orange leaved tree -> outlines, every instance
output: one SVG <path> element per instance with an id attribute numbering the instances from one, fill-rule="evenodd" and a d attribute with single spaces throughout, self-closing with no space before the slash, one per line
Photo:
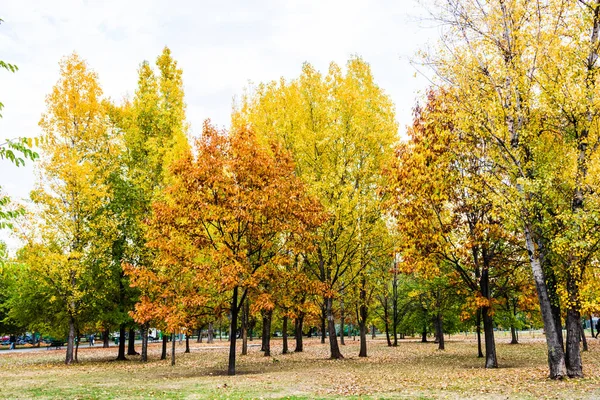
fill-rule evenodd
<path id="1" fill-rule="evenodd" d="M 280 147 L 259 142 L 253 132 L 242 128 L 230 133 L 219 131 L 206 122 L 201 136 L 196 142 L 195 155 L 190 154 L 173 165 L 173 184 L 166 190 L 165 201 L 155 204 L 151 223 L 154 239 L 150 244 L 158 249 L 159 259 L 170 259 L 170 276 L 177 276 L 177 268 L 185 268 L 185 277 L 195 270 L 204 283 L 201 289 L 208 294 L 227 293 L 230 297 L 230 348 L 228 374 L 235 375 L 236 335 L 239 313 L 249 289 L 259 286 L 263 270 L 271 268 L 283 268 L 290 263 L 293 256 L 301 251 L 308 235 L 324 219 L 320 204 L 306 193 L 304 186 L 294 173 L 294 164 L 289 154 Z"/>

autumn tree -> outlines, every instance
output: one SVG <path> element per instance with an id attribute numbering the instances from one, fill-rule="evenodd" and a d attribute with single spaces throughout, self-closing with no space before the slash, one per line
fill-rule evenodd
<path id="1" fill-rule="evenodd" d="M 120 106 L 111 105 L 109 114 L 114 127 L 119 133 L 122 145 L 118 161 L 121 169 L 111 178 L 111 188 L 114 195 L 111 208 L 119 222 L 117 239 L 113 245 L 115 296 L 118 300 L 116 304 L 117 318 L 113 320 L 120 325 L 121 337 L 124 337 L 126 325 L 131 323 L 129 314 L 138 298 L 137 290 L 142 289 L 142 296 L 147 295 L 139 285 L 135 291 L 131 289 L 129 279 L 124 272 L 123 264 L 148 268 L 154 265 L 154 251 L 147 246 L 148 236 L 145 221 L 152 212 L 151 204 L 161 198 L 162 191 L 169 181 L 169 165 L 189 150 L 182 75 L 182 71 L 173 58 L 169 49 L 165 47 L 156 61 L 157 74 L 148 62 L 143 62 L 138 71 L 138 85 L 134 98 Z M 136 320 L 140 325 L 142 332 L 142 360 L 147 361 L 147 331 L 151 319 L 146 318 L 150 313 L 136 313 Z M 119 359 L 125 359 L 124 343 L 120 343 Z M 164 321 L 154 321 L 159 324 Z"/>
<path id="2" fill-rule="evenodd" d="M 323 322 L 327 321 L 327 326 L 322 326 L 328 331 L 331 357 L 342 358 L 336 334 L 334 300 L 356 283 L 365 263 L 361 262 L 361 249 L 373 248 L 368 244 L 377 239 L 374 233 L 381 213 L 381 199 L 377 190 L 382 180 L 381 175 L 382 166 L 392 154 L 392 144 L 396 141 L 397 125 L 394 119 L 394 108 L 389 98 L 375 82 L 368 64 L 358 57 L 349 60 L 345 74 L 340 67 L 332 63 L 327 74 L 323 75 L 308 64 L 304 64 L 300 78 L 287 82 L 283 80 L 259 85 L 254 92 L 247 96 L 233 116 L 233 126 L 250 126 L 261 137 L 279 141 L 290 151 L 296 164 L 296 173 L 306 184 L 310 192 L 319 198 L 330 218 L 318 231 L 313 250 L 304 254 L 303 259 L 311 277 L 322 284 Z"/>
<path id="3" fill-rule="evenodd" d="M 160 259 L 174 252 L 182 259 L 186 259 L 197 275 L 199 281 L 209 282 L 217 291 L 230 293 L 230 345 L 228 374 L 235 375 L 236 339 L 239 313 L 249 291 L 261 284 L 260 277 L 264 270 L 288 263 L 297 243 L 302 243 L 306 234 L 323 219 L 318 203 L 305 193 L 304 186 L 294 174 L 294 165 L 289 155 L 279 146 L 262 144 L 251 130 L 240 129 L 228 134 L 217 130 L 206 122 L 202 136 L 196 142 L 196 155 L 189 154 L 173 165 L 173 184 L 167 189 L 165 201 L 155 203 L 153 222 L 159 233 L 158 238 L 152 245 L 158 249 Z M 175 238 L 179 241 L 179 245 L 170 245 Z M 179 264 L 171 266 L 177 270 Z M 186 252 L 192 257 L 184 257 Z"/>
<path id="4" fill-rule="evenodd" d="M 69 364 L 74 361 L 74 340 L 80 316 L 85 313 L 85 309 L 93 306 L 101 294 L 92 290 L 91 280 L 103 280 L 110 252 L 110 243 L 115 231 L 114 223 L 103 210 L 111 198 L 107 182 L 112 167 L 107 163 L 115 152 L 114 145 L 106 124 L 106 113 L 101 101 L 102 92 L 96 75 L 78 55 L 74 54 L 63 59 L 60 64 L 60 78 L 47 98 L 47 110 L 39 123 L 43 131 L 42 154 L 39 184 L 32 193 L 32 199 L 38 209 L 41 222 L 38 232 L 33 232 L 32 237 L 40 241 L 29 245 L 40 249 L 31 253 L 40 255 L 32 265 L 40 265 L 36 271 L 44 285 L 54 291 L 54 301 L 59 302 L 67 317 L 68 327 L 68 343 L 65 362 Z"/>
<path id="5" fill-rule="evenodd" d="M 596 254 L 597 232 L 594 181 L 589 173 L 596 163 L 597 137 L 595 103 L 597 84 L 598 3 L 583 1 L 514 2 L 496 1 L 485 3 L 467 0 L 442 2 L 440 19 L 447 23 L 448 31 L 438 56 L 431 60 L 436 72 L 454 92 L 456 108 L 456 130 L 486 143 L 489 157 L 504 173 L 495 177 L 488 177 L 488 184 L 511 206 L 504 209 L 507 220 L 519 229 L 529 257 L 545 328 L 551 378 L 578 377 L 583 375 L 579 347 L 580 285 L 585 271 Z M 561 331 L 561 304 L 566 310 L 567 322 L 566 354 Z"/>

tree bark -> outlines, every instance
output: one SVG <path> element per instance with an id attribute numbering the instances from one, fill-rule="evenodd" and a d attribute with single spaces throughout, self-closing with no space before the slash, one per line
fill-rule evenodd
<path id="1" fill-rule="evenodd" d="M 185 353 L 190 353 L 189 334 L 188 336 L 187 332 L 186 330 L 185 348 L 186 346 Z"/>
<path id="2" fill-rule="evenodd" d="M 264 356 L 269 357 L 271 356 L 270 348 L 271 330 L 272 316 L 273 310 L 269 310 L 265 312 L 265 315 L 263 321 L 264 326 L 265 324 L 264 337 L 265 335 L 264 342 Z"/>
<path id="3" fill-rule="evenodd" d="M 485 355 L 486 359 L 485 366 L 487 368 L 498 368 L 496 353 L 494 334 L 493 325 L 493 319 L 490 313 L 489 307 L 482 307 L 482 316 L 484 328 L 485 350 Z"/>
<path id="4" fill-rule="evenodd" d="M 581 319 L 579 311 L 574 307 L 567 307 L 567 311 L 566 326 L 567 330 L 566 351 L 566 364 L 568 376 L 572 378 L 579 378 L 583 377 L 582 362 L 580 349 L 581 333 L 582 330 L 581 325 Z M 566 286 L 570 286 L 568 282 Z"/>
<path id="5" fill-rule="evenodd" d="M 248 351 L 248 324 L 249 310 L 248 299 L 246 299 L 243 306 L 242 313 L 242 348 L 241 355 L 247 355 Z M 264 347 L 264 340 L 263 342 L 263 349 Z"/>
<path id="6" fill-rule="evenodd" d="M 199 326 L 198 328 L 198 332 L 197 343 L 202 343 L 202 330 L 203 326 Z"/>
<path id="7" fill-rule="evenodd" d="M 231 303 L 231 327 L 230 331 L 234 333 L 237 328 L 238 308 L 238 287 L 236 286 L 233 290 L 232 298 Z M 228 375 L 235 375 L 236 348 L 236 334 L 231 335 L 229 354 L 228 371 Z"/>
<path id="8" fill-rule="evenodd" d="M 162 338 L 162 347 L 161 360 L 166 360 L 167 356 L 167 350 L 168 336 L 163 333 Z"/>
<path id="9" fill-rule="evenodd" d="M 427 343 L 427 325 L 425 321 L 423 325 L 423 326 L 421 342 L 423 343 Z"/>
<path id="10" fill-rule="evenodd" d="M 209 322 L 207 334 L 207 343 L 211 344 L 212 343 L 214 342 L 214 332 L 213 323 L 211 322 Z"/>
<path id="11" fill-rule="evenodd" d="M 330 355 L 332 359 L 342 359 L 343 357 L 339 348 L 337 337 L 335 329 L 335 322 L 333 312 L 333 298 L 325 298 L 326 307 L 326 311 L 328 324 L 328 329 L 330 349 Z"/>
<path id="12" fill-rule="evenodd" d="M 590 313 L 589 317 L 591 332 L 591 337 L 594 338 L 595 338 L 594 330 L 593 321 L 592 315 Z"/>
<path id="13" fill-rule="evenodd" d="M 75 347 L 74 360 L 77 364 L 78 360 L 78 351 L 80 339 L 80 332 L 78 327 L 76 330 L 76 334 L 75 339 L 76 337 L 75 343 Z"/>
<path id="14" fill-rule="evenodd" d="M 525 232 L 526 246 L 528 253 L 535 283 L 546 334 L 546 340 L 548 351 L 548 360 L 551 379 L 561 379 L 567 375 L 565 357 L 558 330 L 562 327 L 556 326 L 554 316 L 552 312 L 552 305 L 549 298 L 544 274 L 538 258 L 535 253 L 536 249 L 533 241 L 530 227 L 525 224 Z"/>
<path id="15" fill-rule="evenodd" d="M 367 357 L 367 343 L 366 339 L 367 327 L 367 308 L 365 304 L 361 302 L 362 303 L 360 307 L 359 314 L 360 342 L 360 346 L 359 357 Z M 361 298 L 363 297 L 362 294 L 363 290 L 361 290 Z"/>
<path id="16" fill-rule="evenodd" d="M 583 350 L 581 351 L 588 351 L 588 348 L 587 339 L 585 335 L 584 327 L 581 325 L 580 324 L 581 340 L 583 343 Z"/>
<path id="17" fill-rule="evenodd" d="M 171 338 L 172 343 L 171 344 L 171 366 L 174 366 L 175 364 L 175 350 L 176 338 L 176 334 L 174 333 L 172 333 Z"/>
<path id="18" fill-rule="evenodd" d="M 323 344 L 325 343 L 326 335 L 326 317 L 327 299 L 324 299 L 324 304 L 322 308 L 321 321 L 321 343 Z"/>
<path id="19" fill-rule="evenodd" d="M 483 358 L 484 356 L 482 351 L 481 330 L 481 309 L 480 307 L 477 311 L 476 320 L 476 331 L 477 335 L 478 351 L 478 358 Z"/>
<path id="20" fill-rule="evenodd" d="M 344 309 L 343 292 L 342 294 L 342 298 L 340 302 L 340 341 L 341 345 L 345 345 L 344 338 L 344 317 L 345 319 L 344 313 Z"/>
<path id="21" fill-rule="evenodd" d="M 282 350 L 282 354 L 287 354 L 288 352 L 288 336 L 287 332 L 288 316 L 284 314 L 282 324 L 282 342 L 283 340 L 282 346 L 283 346 Z"/>
<path id="22" fill-rule="evenodd" d="M 444 350 L 445 348 L 444 336 L 443 327 L 443 323 L 441 314 L 438 313 L 435 320 L 436 336 L 438 343 L 438 350 Z"/>
<path id="23" fill-rule="evenodd" d="M 127 355 L 139 355 L 139 354 L 135 349 L 135 329 L 130 327 L 129 331 L 128 348 Z"/>
<path id="24" fill-rule="evenodd" d="M 119 343 L 117 360 L 121 361 L 126 360 L 125 353 L 125 344 L 126 328 L 125 324 L 121 324 L 119 328 Z"/>
<path id="25" fill-rule="evenodd" d="M 510 328 L 511 330 L 511 340 L 510 344 L 518 344 L 518 339 L 516 333 L 516 329 L 512 323 Z"/>
<path id="26" fill-rule="evenodd" d="M 148 325 L 144 323 L 141 327 L 142 344 L 141 361 L 143 362 L 147 362 L 148 360 Z"/>
<path id="27" fill-rule="evenodd" d="M 69 365 L 70 363 L 71 365 L 74 361 L 74 348 L 75 326 L 75 322 L 73 318 L 69 318 L 69 330 L 68 335 L 66 355 L 65 364 Z"/>
<path id="28" fill-rule="evenodd" d="M 303 352 L 303 320 L 304 316 L 301 312 L 296 319 L 295 322 L 295 342 L 296 340 L 295 352 Z"/>
<path id="29" fill-rule="evenodd" d="M 110 344 L 109 343 L 110 339 L 109 336 L 109 330 L 108 328 L 104 330 L 102 336 L 103 344 L 103 348 L 109 348 Z"/>

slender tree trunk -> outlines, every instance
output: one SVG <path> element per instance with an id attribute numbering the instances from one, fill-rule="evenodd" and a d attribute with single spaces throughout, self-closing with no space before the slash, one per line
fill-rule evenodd
<path id="1" fill-rule="evenodd" d="M 591 332 L 591 337 L 594 338 L 595 338 L 593 323 L 593 319 L 591 314 L 590 313 L 589 317 Z"/>
<path id="2" fill-rule="evenodd" d="M 103 348 L 109 348 L 110 344 L 109 343 L 110 339 L 109 336 L 109 330 L 108 328 L 104 330 L 102 336 L 103 344 Z"/>
<path id="3" fill-rule="evenodd" d="M 490 313 L 489 307 L 482 307 L 482 316 L 484 328 L 485 350 L 485 355 L 486 359 L 485 366 L 487 368 L 498 368 L 496 353 L 494 334 L 493 325 L 493 319 Z"/>
<path id="4" fill-rule="evenodd" d="M 445 345 L 443 327 L 443 322 L 442 317 L 440 313 L 439 312 L 436 316 L 435 321 L 436 337 L 438 344 L 438 350 L 443 350 L 445 349 Z"/>
<path id="5" fill-rule="evenodd" d="M 427 324 L 428 323 L 424 322 L 423 326 L 421 342 L 424 343 L 426 343 L 428 341 L 427 338 Z"/>
<path id="6" fill-rule="evenodd" d="M 116 360 L 117 360 L 121 361 L 126 360 L 125 353 L 125 344 L 126 328 L 125 324 L 121 324 L 119 328 L 119 339 L 118 356 Z"/>
<path id="7" fill-rule="evenodd" d="M 511 330 L 511 340 L 510 344 L 518 344 L 518 339 L 516 333 L 516 329 L 512 323 L 510 328 Z"/>
<path id="8" fill-rule="evenodd" d="M 344 338 L 344 320 L 345 316 L 344 313 L 344 309 L 343 292 L 342 294 L 342 298 L 340 302 L 340 341 L 341 345 L 345 345 Z"/>
<path id="9" fill-rule="evenodd" d="M 567 375 L 565 356 L 559 334 L 560 326 L 556 326 L 551 304 L 546 284 L 545 276 L 536 253 L 535 246 L 532 237 L 530 226 L 525 225 L 525 232 L 526 246 L 528 253 L 538 296 L 539 303 L 546 334 L 546 340 L 548 351 L 548 360 L 551 379 L 561 379 Z"/>
<path id="10" fill-rule="evenodd" d="M 162 340 L 162 345 L 161 360 L 166 360 L 167 356 L 167 349 L 168 337 L 163 331 Z"/>
<path id="11" fill-rule="evenodd" d="M 271 332 L 272 314 L 273 312 L 274 311 L 270 310 L 265 312 L 265 316 L 263 320 L 265 327 L 264 333 L 265 337 L 264 342 L 264 356 L 269 357 L 271 356 L 270 347 Z"/>
<path id="12" fill-rule="evenodd" d="M 76 337 L 75 343 L 75 347 L 74 360 L 77 364 L 78 360 L 78 351 L 80 339 L 80 332 L 78 327 L 76 330 L 76 334 L 75 339 Z"/>
<path id="13" fill-rule="evenodd" d="M 66 355 L 65 364 L 69 365 L 70 363 L 71 365 L 74 361 L 74 348 L 75 326 L 75 322 L 73 318 L 69 318 L 69 330 L 68 335 Z"/>
<path id="14" fill-rule="evenodd" d="M 367 307 L 364 302 L 366 294 L 362 288 L 361 290 L 361 303 L 359 312 L 360 340 L 360 346 L 359 357 L 367 357 L 367 343 L 366 339 L 367 323 Z"/>
<path id="15" fill-rule="evenodd" d="M 148 324 L 142 324 L 141 327 L 142 344 L 141 361 L 143 362 L 147 362 L 148 360 Z"/>
<path id="16" fill-rule="evenodd" d="M 186 346 L 185 351 L 185 353 L 190 353 L 189 334 L 188 336 L 187 332 L 186 330 L 185 348 Z"/>
<path id="17" fill-rule="evenodd" d="M 202 332 L 203 326 L 199 326 L 198 328 L 198 332 L 197 343 L 202 343 Z"/>
<path id="18" fill-rule="evenodd" d="M 326 307 L 327 299 L 323 299 L 324 303 L 323 308 L 322 306 L 321 321 L 321 343 L 323 344 L 325 343 L 326 335 Z"/>
<path id="19" fill-rule="evenodd" d="M 567 311 L 566 326 L 567 330 L 566 351 L 566 364 L 568 376 L 572 378 L 579 378 L 583 377 L 582 362 L 580 348 L 581 335 L 582 331 L 581 324 L 581 316 L 579 310 L 579 300 L 578 296 L 579 290 L 576 278 L 572 276 L 574 272 L 570 272 L 567 278 L 567 291 L 569 295 L 569 301 L 567 304 Z"/>
<path id="20" fill-rule="evenodd" d="M 234 333 L 237 328 L 238 311 L 238 287 L 236 286 L 233 290 L 232 298 L 231 303 L 231 327 L 230 331 Z M 230 341 L 229 357 L 228 370 L 228 375 L 235 375 L 236 348 L 236 336 L 237 335 L 233 334 Z"/>
<path id="21" fill-rule="evenodd" d="M 295 324 L 295 342 L 296 340 L 295 352 L 302 352 L 303 350 L 303 320 L 304 316 L 301 312 L 297 318 L 296 317 Z"/>
<path id="22" fill-rule="evenodd" d="M 584 327 L 580 324 L 581 340 L 583 343 L 583 350 L 581 350 L 585 352 L 589 350 L 588 349 L 587 339 L 585 335 Z"/>
<path id="23" fill-rule="evenodd" d="M 242 328 L 242 348 L 241 355 L 247 355 L 248 351 L 248 326 L 249 310 L 248 299 L 245 299 L 244 304 L 242 310 L 242 322 L 241 320 Z M 263 346 L 264 348 L 264 341 Z"/>
<path id="24" fill-rule="evenodd" d="M 388 348 L 392 346 L 392 343 L 390 338 L 389 325 L 389 317 L 388 306 L 387 297 L 384 297 L 384 300 L 382 305 L 383 307 L 384 313 L 385 331 Z"/>
<path id="25" fill-rule="evenodd" d="M 326 307 L 326 311 L 328 324 L 328 329 L 330 348 L 331 359 L 342 359 L 343 357 L 340 351 L 335 330 L 335 322 L 333 312 L 333 298 L 325 298 Z"/>
<path id="26" fill-rule="evenodd" d="M 282 342 L 283 340 L 282 346 L 283 346 L 282 350 L 282 354 L 287 354 L 288 352 L 288 337 L 287 330 L 288 320 L 288 316 L 284 314 L 282 324 Z"/>
<path id="27" fill-rule="evenodd" d="M 482 351 L 481 330 L 481 309 L 480 307 L 477 311 L 476 322 L 477 344 L 478 342 L 478 358 L 483 358 L 484 356 Z"/>
<path id="28" fill-rule="evenodd" d="M 174 366 L 175 364 L 175 357 L 176 339 L 176 334 L 174 333 L 172 333 L 171 338 L 172 343 L 171 344 L 171 366 Z"/>
<path id="29" fill-rule="evenodd" d="M 212 344 L 214 341 L 214 332 L 213 323 L 211 322 L 210 321 L 208 325 L 207 338 L 207 343 Z"/>
<path id="30" fill-rule="evenodd" d="M 130 327 L 129 331 L 128 348 L 127 355 L 139 355 L 139 354 L 135 349 L 135 329 Z"/>

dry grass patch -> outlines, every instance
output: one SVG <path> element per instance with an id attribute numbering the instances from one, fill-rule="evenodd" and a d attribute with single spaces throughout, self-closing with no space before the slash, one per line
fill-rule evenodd
<path id="1" fill-rule="evenodd" d="M 80 348 L 79 364 L 71 366 L 63 365 L 64 351 L 47 351 L 1 354 L 0 363 L 3 376 L 0 398 L 76 398 L 80 399 L 145 398 L 192 399 L 215 398 L 282 398 L 301 399 L 350 397 L 355 398 L 532 398 L 600 398 L 600 341 L 590 339 L 590 351 L 583 354 L 586 379 L 555 382 L 547 379 L 546 354 L 543 339 L 524 339 L 521 345 L 508 345 L 503 337 L 497 341 L 500 369 L 488 370 L 482 368 L 483 360 L 476 357 L 475 341 L 455 338 L 447 343 L 447 350 L 438 352 L 436 344 L 401 340 L 397 348 L 389 348 L 381 338 L 369 342 L 369 358 L 358 358 L 358 341 L 347 340 L 342 349 L 346 360 L 329 360 L 327 345 L 321 345 L 318 339 L 306 340 L 304 353 L 281 354 L 280 340 L 273 340 L 273 357 L 264 357 L 258 348 L 251 347 L 249 356 L 238 357 L 238 376 L 226 377 L 227 342 L 217 342 L 213 345 L 192 343 L 192 354 L 183 354 L 184 346 L 177 344 L 177 365 L 171 368 L 169 360 L 159 361 L 160 344 L 152 344 L 150 351 L 151 362 L 141 364 L 138 355 L 125 362 L 115 362 L 116 349 Z"/>

